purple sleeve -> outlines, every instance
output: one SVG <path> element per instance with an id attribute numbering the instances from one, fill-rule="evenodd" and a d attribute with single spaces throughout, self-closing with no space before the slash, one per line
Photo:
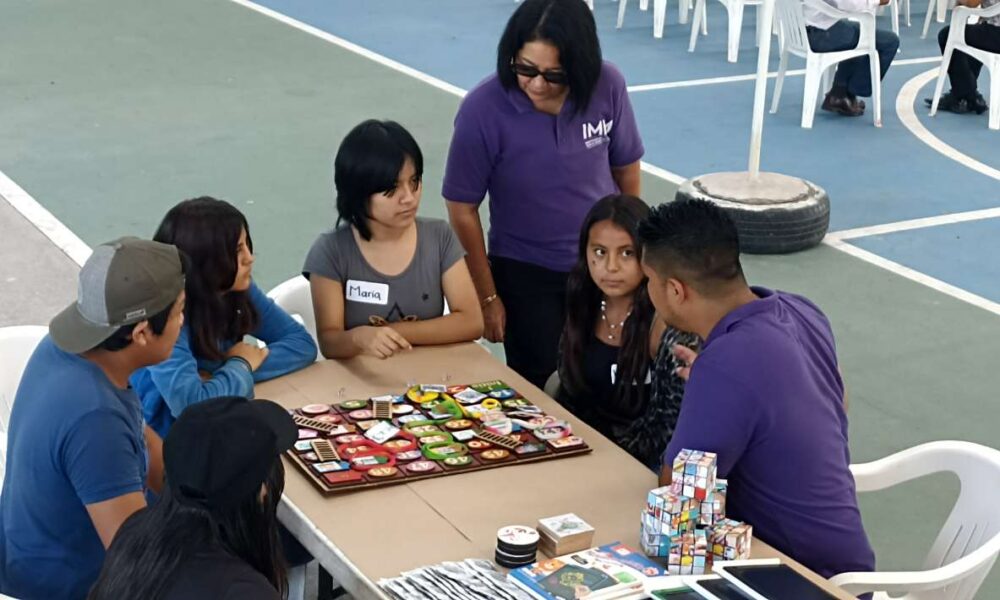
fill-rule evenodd
<path id="1" fill-rule="evenodd" d="M 605 68 L 612 82 L 615 102 L 615 117 L 609 150 L 609 158 L 611 167 L 624 167 L 641 159 L 644 153 L 644 149 L 631 103 L 628 95 L 626 83 L 621 73 L 613 67 L 608 64 Z"/>
<path id="2" fill-rule="evenodd" d="M 493 168 L 494 153 L 489 147 L 486 128 L 475 107 L 475 97 L 468 96 L 461 105 L 455 119 L 454 130 L 448 154 L 443 184 L 442 195 L 446 200 L 476 204 L 481 203 L 487 192 Z"/>
<path id="3" fill-rule="evenodd" d="M 726 373 L 710 364 L 700 365 L 696 362 L 686 388 L 676 429 L 663 455 L 663 465 L 672 465 L 674 458 L 683 449 L 715 452 L 718 457 L 718 476 L 725 479 L 747 449 L 758 419 L 756 399 L 742 386 L 733 381 Z"/>

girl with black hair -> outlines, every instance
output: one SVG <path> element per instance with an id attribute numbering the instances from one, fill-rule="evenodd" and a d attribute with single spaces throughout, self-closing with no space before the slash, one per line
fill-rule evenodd
<path id="1" fill-rule="evenodd" d="M 691 335 L 668 329 L 657 319 L 646 289 L 647 282 L 641 268 L 641 249 L 636 240 L 639 223 L 650 211 L 640 198 L 624 195 L 610 195 L 599 200 L 585 217 L 579 238 L 579 258 L 569 275 L 566 300 L 566 319 L 560 344 L 559 380 L 560 388 L 557 399 L 573 413 L 655 471 L 660 466 L 660 456 L 670 439 L 678 417 L 684 382 L 675 372 L 679 364 L 670 349 L 676 344 L 692 345 L 696 340 Z"/>
<path id="2" fill-rule="evenodd" d="M 540 388 L 554 369 L 564 311 L 567 274 L 577 260 L 576 241 L 584 216 L 597 199 L 612 193 L 640 194 L 640 160 L 644 151 L 622 74 L 611 64 L 603 60 L 592 13 L 581 0 L 526 0 L 514 11 L 498 44 L 496 72 L 470 91 L 459 107 L 442 187 L 451 222 L 468 254 L 467 259 L 484 314 L 486 339 L 504 343 L 508 365 Z M 490 198 L 489 253 L 485 246 L 479 207 L 487 193 Z"/>
<path id="3" fill-rule="evenodd" d="M 288 413 L 275 403 L 265 400 L 249 401 L 244 398 L 229 397 L 212 399 L 184 412 L 164 442 L 166 489 L 156 503 L 135 513 L 122 525 L 108 550 L 101 572 L 87 600 L 279 600 L 287 596 L 286 566 L 282 558 L 276 510 L 284 488 L 284 469 L 279 455 L 293 446 L 297 429 Z"/>
<path id="4" fill-rule="evenodd" d="M 229 203 L 208 196 L 180 202 L 166 214 L 154 236 L 154 240 L 175 245 L 190 257 L 191 267 L 186 274 L 185 323 L 169 360 L 138 371 L 130 379 L 131 385 L 142 400 L 145 420 L 161 437 L 165 437 L 171 425 L 188 406 L 212 398 L 224 396 L 253 397 L 254 383 L 274 378 L 306 367 L 316 359 L 316 345 L 306 329 L 272 301 L 252 282 L 253 245 L 245 215 Z M 264 349 L 243 341 L 247 334 L 264 342 Z"/>
<path id="5" fill-rule="evenodd" d="M 396 122 L 368 120 L 355 127 L 343 140 L 335 158 L 336 203 L 339 216 L 336 228 L 320 235 L 308 253 L 302 272 L 310 281 L 320 348 L 326 358 L 348 358 L 362 353 L 383 359 L 416 345 L 434 345 L 475 340 L 482 335 L 482 315 L 460 244 L 446 221 L 416 217 L 422 193 L 423 158 L 419 147 L 408 131 Z"/>

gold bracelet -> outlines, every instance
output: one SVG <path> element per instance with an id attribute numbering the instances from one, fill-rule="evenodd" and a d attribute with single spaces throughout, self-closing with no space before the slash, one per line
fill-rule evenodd
<path id="1" fill-rule="evenodd" d="M 494 301 L 498 299 L 498 293 L 494 293 L 481 300 L 481 306 L 483 308 Z"/>

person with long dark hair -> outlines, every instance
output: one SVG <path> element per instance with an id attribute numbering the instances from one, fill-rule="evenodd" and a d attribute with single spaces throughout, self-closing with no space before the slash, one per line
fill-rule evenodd
<path id="1" fill-rule="evenodd" d="M 122 526 L 109 549 L 102 570 L 87 599 L 92 600 L 116 600 L 130 598 L 149 600 L 276 600 L 287 597 L 286 571 L 281 552 L 276 511 L 284 486 L 284 472 L 280 455 L 294 444 L 298 431 L 287 411 L 273 402 L 225 396 L 204 402 L 187 409 L 174 424 L 164 443 L 166 482 L 164 493 L 155 504 L 132 515 Z"/>
<path id="2" fill-rule="evenodd" d="M 646 280 L 641 269 L 641 248 L 637 241 L 638 225 L 649 213 L 649 207 L 639 198 L 626 195 L 610 195 L 599 200 L 587 214 L 579 238 L 579 258 L 569 275 L 566 299 L 566 319 L 560 343 L 560 390 L 557 399 L 572 412 L 653 470 L 659 469 L 660 457 L 671 436 L 680 410 L 683 382 L 676 373 L 678 363 L 670 349 L 676 344 L 694 345 L 697 341 L 693 336 L 666 327 L 657 319 L 646 289 Z"/>
<path id="3" fill-rule="evenodd" d="M 336 203 L 339 217 L 335 228 L 318 236 L 304 262 L 303 275 L 309 278 L 321 352 L 328 358 L 345 358 L 365 354 L 383 359 L 416 345 L 431 345 L 471 341 L 482 336 L 482 317 L 461 245 L 446 221 L 417 217 L 422 193 L 423 157 L 417 142 L 404 127 L 393 121 L 366 120 L 351 130 L 341 143 L 335 158 Z"/>
<path id="4" fill-rule="evenodd" d="M 507 24 L 498 45 L 496 71 L 467 94 L 457 113 L 443 184 L 450 220 L 468 255 L 467 260 L 484 314 L 486 340 L 504 343 L 507 365 L 540 388 L 555 368 L 562 325 L 568 273 L 577 259 L 576 242 L 584 216 L 597 199 L 614 192 L 640 196 L 640 160 L 644 151 L 622 73 L 603 59 L 593 14 L 581 0 L 527 0 L 518 7 Z M 487 253 L 479 208 L 488 193 L 490 210 L 489 249 Z"/>
<path id="5" fill-rule="evenodd" d="M 305 328 L 267 297 L 252 281 L 253 245 L 246 217 L 228 202 L 209 197 L 201 197 L 180 202 L 168 212 L 154 235 L 154 240 L 175 245 L 189 256 L 193 266 L 186 278 L 186 296 L 185 325 L 169 359 L 158 365 L 138 371 L 129 381 L 142 400 L 146 422 L 164 438 L 171 425 L 188 406 L 212 398 L 226 396 L 252 397 L 254 382 L 268 380 L 306 367 L 316 359 L 316 344 Z M 264 348 L 243 341 L 247 334 L 264 342 Z"/>

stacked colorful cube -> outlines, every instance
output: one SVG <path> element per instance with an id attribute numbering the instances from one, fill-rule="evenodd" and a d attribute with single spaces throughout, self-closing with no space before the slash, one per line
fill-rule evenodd
<path id="1" fill-rule="evenodd" d="M 749 557 L 752 529 L 749 525 L 725 518 L 727 482 L 716 478 L 716 454 L 686 449 L 679 453 L 672 467 L 672 485 L 652 490 L 648 495 L 646 508 L 642 514 L 641 546 L 647 555 L 668 558 L 668 572 L 675 574 L 702 574 L 711 566 L 713 559 L 730 560 Z"/>
<path id="2" fill-rule="evenodd" d="M 750 558 L 752 531 L 752 525 L 730 519 L 723 519 L 710 529 L 709 537 L 712 547 L 712 555 L 719 560 L 741 560 Z"/>

